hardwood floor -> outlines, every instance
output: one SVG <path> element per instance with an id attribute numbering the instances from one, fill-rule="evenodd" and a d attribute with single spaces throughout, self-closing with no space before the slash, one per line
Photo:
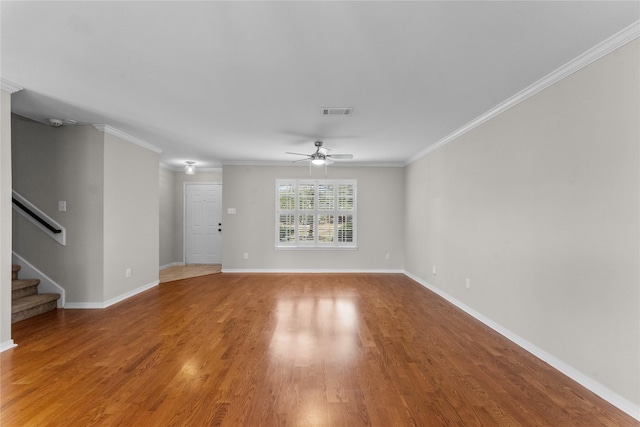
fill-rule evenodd
<path id="1" fill-rule="evenodd" d="M 15 324 L 13 339 L 20 345 L 1 354 L 1 426 L 87 426 L 91 425 L 174 426 L 496 426 L 637 426 L 636 421 L 403 275 L 357 274 L 232 274 L 224 273 L 166 283 L 104 310 L 60 310 Z"/>

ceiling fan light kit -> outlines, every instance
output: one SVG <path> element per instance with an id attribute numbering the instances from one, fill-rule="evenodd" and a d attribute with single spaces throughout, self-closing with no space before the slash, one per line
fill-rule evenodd
<path id="1" fill-rule="evenodd" d="M 325 165 L 325 177 L 327 173 L 327 165 L 334 162 L 332 161 L 335 159 L 349 160 L 353 158 L 353 154 L 328 154 L 331 150 L 323 146 L 323 142 L 319 140 L 314 142 L 316 149 L 315 153 L 308 154 L 288 152 L 285 154 L 299 155 L 307 157 L 306 159 L 296 160 L 294 163 L 302 161 L 309 160 L 310 170 L 310 176 L 311 174 L 311 166 L 313 165 L 320 166 Z"/>

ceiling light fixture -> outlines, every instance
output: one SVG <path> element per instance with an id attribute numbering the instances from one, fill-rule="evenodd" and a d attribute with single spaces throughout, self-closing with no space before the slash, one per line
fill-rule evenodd
<path id="1" fill-rule="evenodd" d="M 326 156 L 322 154 L 317 152 L 313 154 L 310 156 L 311 162 L 314 165 L 320 166 L 325 164 L 326 162 Z"/>
<path id="2" fill-rule="evenodd" d="M 64 125 L 76 125 L 79 123 L 75 120 L 71 119 L 59 119 L 51 118 L 47 120 L 49 124 L 54 127 L 60 127 Z"/>
<path id="3" fill-rule="evenodd" d="M 195 162 L 193 161 L 186 161 L 185 172 L 185 174 L 190 175 L 195 175 L 196 171 Z"/>

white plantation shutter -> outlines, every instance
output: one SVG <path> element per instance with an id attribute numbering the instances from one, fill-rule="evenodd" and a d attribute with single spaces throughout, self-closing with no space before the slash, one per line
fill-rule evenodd
<path id="1" fill-rule="evenodd" d="M 276 180 L 276 247 L 285 248 L 353 248 L 357 247 L 356 232 L 356 204 L 357 180 Z"/>
<path id="2" fill-rule="evenodd" d="M 355 188 L 354 186 L 346 184 L 338 184 L 337 203 L 338 206 L 337 237 L 339 243 L 352 243 L 354 238 Z"/>
<path id="3" fill-rule="evenodd" d="M 283 244 L 295 242 L 295 218 L 296 196 L 296 191 L 295 184 L 291 183 L 282 183 L 276 186 L 278 187 L 276 192 L 278 199 L 276 203 L 278 213 L 277 220 L 279 225 L 278 229 L 277 244 Z"/>

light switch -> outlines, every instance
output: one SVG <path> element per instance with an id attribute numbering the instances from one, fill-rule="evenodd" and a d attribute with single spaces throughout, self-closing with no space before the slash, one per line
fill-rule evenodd
<path id="1" fill-rule="evenodd" d="M 66 201 L 59 201 L 58 203 L 58 207 L 59 211 L 63 212 L 67 210 L 66 207 Z"/>

